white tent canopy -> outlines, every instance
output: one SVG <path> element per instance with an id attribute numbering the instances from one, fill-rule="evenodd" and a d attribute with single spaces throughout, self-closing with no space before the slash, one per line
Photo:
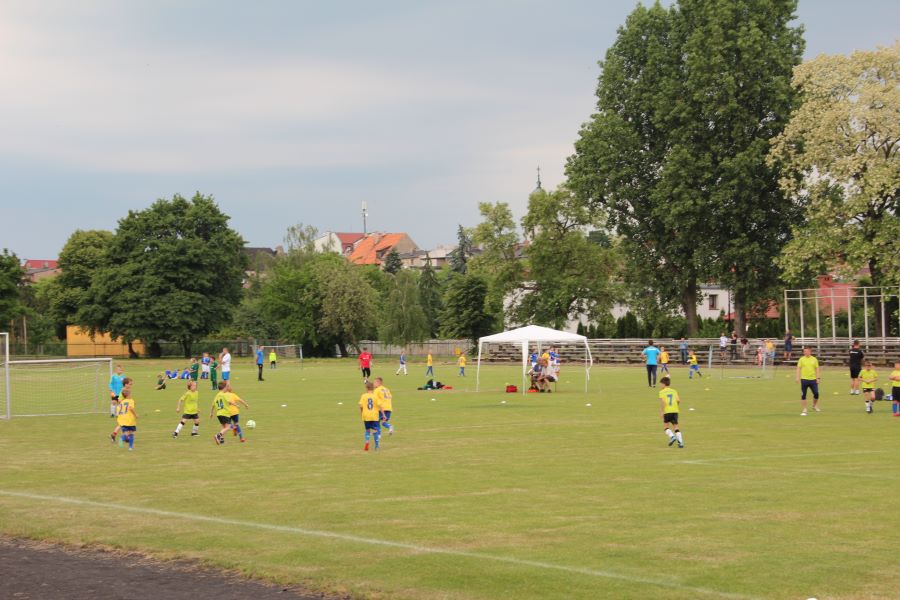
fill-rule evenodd
<path id="1" fill-rule="evenodd" d="M 476 374 L 476 392 L 480 386 L 480 368 L 483 345 L 487 343 L 502 343 L 515 345 L 521 347 L 522 364 L 522 388 L 523 394 L 527 389 L 526 382 L 529 348 L 533 344 L 542 345 L 549 344 L 583 344 L 585 351 L 584 367 L 585 371 L 585 392 L 587 392 L 592 358 L 586 336 L 534 325 L 527 326 L 484 337 L 479 338 L 478 349 L 478 360 Z"/>

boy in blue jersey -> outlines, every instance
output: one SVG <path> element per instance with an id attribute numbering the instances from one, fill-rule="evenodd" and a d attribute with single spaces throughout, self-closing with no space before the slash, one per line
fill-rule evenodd
<path id="1" fill-rule="evenodd" d="M 653 340 L 649 340 L 648 345 L 642 352 L 642 356 L 646 359 L 646 364 L 648 387 L 656 387 L 658 362 L 660 351 L 654 344 Z"/>
<path id="2" fill-rule="evenodd" d="M 405 351 L 402 351 L 399 358 L 399 367 L 395 374 L 399 375 L 402 371 L 404 375 L 408 375 L 407 364 L 406 358 Z"/>
<path id="3" fill-rule="evenodd" d="M 110 417 L 113 418 L 117 416 L 117 406 L 121 392 L 123 388 L 123 382 L 124 378 L 122 365 L 120 364 L 115 366 L 115 371 L 111 378 L 109 383 L 110 397 Z"/>

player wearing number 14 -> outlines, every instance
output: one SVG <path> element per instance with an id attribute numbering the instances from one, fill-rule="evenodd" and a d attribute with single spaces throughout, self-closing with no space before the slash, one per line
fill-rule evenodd
<path id="1" fill-rule="evenodd" d="M 365 442 L 364 451 L 369 451 L 370 437 L 373 438 L 375 450 L 379 450 L 381 434 L 380 421 L 381 409 L 379 400 L 374 391 L 375 385 L 371 382 L 365 382 L 365 391 L 360 397 L 359 404 L 362 420 L 364 424 L 365 434 Z"/>
<path id="2" fill-rule="evenodd" d="M 670 377 L 663 377 L 660 381 L 662 388 L 658 393 L 661 404 L 661 415 L 665 425 L 665 433 L 668 439 L 668 445 L 671 446 L 677 442 L 680 449 L 684 447 L 683 437 L 678 425 L 679 421 L 680 399 L 678 392 L 670 386 Z M 671 430 L 674 426 L 674 432 Z"/>

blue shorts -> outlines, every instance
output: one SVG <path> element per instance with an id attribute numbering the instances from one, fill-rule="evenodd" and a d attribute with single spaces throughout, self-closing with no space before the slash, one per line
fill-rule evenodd
<path id="1" fill-rule="evenodd" d="M 125 433 L 126 432 L 135 432 L 136 430 L 136 426 L 120 426 L 120 428 L 121 432 Z"/>
<path id="2" fill-rule="evenodd" d="M 230 417 L 232 423 L 238 424 L 239 422 L 239 414 L 235 414 Z"/>
<path id="3" fill-rule="evenodd" d="M 223 371 L 222 374 L 222 380 L 224 381 L 228 381 L 230 378 L 230 371 Z"/>
<path id="4" fill-rule="evenodd" d="M 380 431 L 380 422 L 378 421 L 364 421 L 364 424 L 365 430 L 371 430 Z"/>
<path id="5" fill-rule="evenodd" d="M 383 416 L 383 421 L 386 422 L 390 421 L 392 411 L 384 411 L 382 412 Z"/>
<path id="6" fill-rule="evenodd" d="M 691 365 L 689 369 L 691 371 L 695 371 L 699 372 L 700 368 L 699 365 Z"/>
<path id="7" fill-rule="evenodd" d="M 817 400 L 819 399 L 819 395 L 818 382 L 814 380 L 801 379 L 801 390 L 802 394 L 801 399 L 806 401 L 807 394 L 807 390 L 812 390 L 813 398 Z"/>

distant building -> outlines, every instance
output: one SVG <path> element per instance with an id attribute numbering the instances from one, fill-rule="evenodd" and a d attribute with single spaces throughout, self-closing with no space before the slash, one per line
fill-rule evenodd
<path id="1" fill-rule="evenodd" d="M 431 250 L 424 250 L 418 249 L 414 251 L 400 254 L 401 261 L 403 264 L 404 268 L 421 269 L 425 267 L 426 260 L 430 259 L 432 267 L 437 270 L 442 268 L 449 263 L 449 258 L 458 246 L 440 245 Z"/>
<path id="2" fill-rule="evenodd" d="M 26 276 L 30 281 L 35 282 L 45 279 L 58 276 L 61 272 L 58 264 L 58 260 L 32 259 L 26 259 L 22 261 L 22 266 L 25 270 Z"/>
<path id="3" fill-rule="evenodd" d="M 351 253 L 347 257 L 350 262 L 359 265 L 381 265 L 388 254 L 394 250 L 401 255 L 419 251 L 418 247 L 407 233 L 372 233 L 367 235 L 355 244 Z"/>
<path id="4" fill-rule="evenodd" d="M 362 233 L 330 232 L 329 231 L 320 236 L 313 241 L 316 252 L 337 252 L 345 256 L 349 256 L 353 251 L 357 243 L 367 236 Z"/>
<path id="5" fill-rule="evenodd" d="M 244 288 L 250 287 L 250 279 L 267 270 L 277 256 L 284 253 L 283 248 L 279 246 L 277 249 L 265 247 L 244 247 L 242 250 L 248 259 L 248 264 L 242 284 Z"/>

